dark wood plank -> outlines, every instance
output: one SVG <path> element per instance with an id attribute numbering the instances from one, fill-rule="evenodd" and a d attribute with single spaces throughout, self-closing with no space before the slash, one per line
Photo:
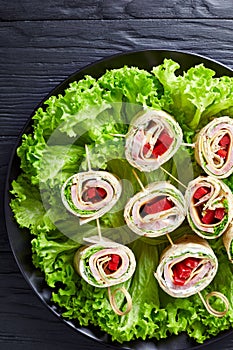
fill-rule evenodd
<path id="1" fill-rule="evenodd" d="M 96 342 L 78 333 L 67 326 L 47 309 L 30 288 L 20 273 L 12 255 L 5 252 L 0 255 L 1 270 L 0 275 L 0 349 L 8 350 L 41 350 L 41 347 L 46 350 L 63 350 L 67 348 L 74 350 L 78 349 L 83 350 L 89 350 L 93 348 L 100 350 L 111 349 L 110 347 Z M 222 341 L 203 347 L 203 350 L 218 350 L 224 342 L 224 350 L 233 350 L 233 338 L 229 336 Z M 134 350 L 149 350 L 151 349 L 138 348 Z"/>
<path id="2" fill-rule="evenodd" d="M 2 0 L 0 4 L 0 19 L 5 21 L 18 20 L 49 20 L 54 19 L 58 20 L 73 19 L 119 19 L 142 18 L 229 18 L 233 18 L 233 9 L 231 0 L 218 1 L 216 0 L 181 0 L 177 1 L 169 0 L 147 0 L 145 3 L 140 0 L 124 0 L 112 1 L 106 0 L 102 1 L 98 0 L 82 0 L 76 1 L 48 0 L 35 1 L 25 0 L 18 0 L 14 1 Z"/>
<path id="3" fill-rule="evenodd" d="M 2 217 L 4 183 L 9 157 L 17 136 L 36 105 L 47 93 L 70 74 L 78 69 L 103 57 L 122 52 L 137 49 L 159 48 L 184 50 L 202 54 L 233 67 L 232 58 L 232 23 L 233 13 L 231 0 L 218 1 L 214 0 L 157 0 L 148 0 L 146 4 L 138 0 L 101 1 L 43 0 L 39 1 L 19 0 L 13 1 L 1 0 L 0 5 L 0 40 L 1 44 L 0 67 L 0 209 L 0 240 L 0 349 L 9 350 L 42 350 L 55 350 L 74 349 L 89 350 L 93 348 L 103 350 L 108 348 L 82 336 L 67 327 L 54 316 L 47 309 L 36 297 L 20 273 L 11 253 Z M 233 349 L 233 339 L 231 335 L 222 341 L 204 348 L 202 350 Z M 228 18 L 225 22 L 219 18 Z"/>
<path id="4" fill-rule="evenodd" d="M 0 291 L 0 348 L 5 350 L 9 349 L 20 350 L 30 349 L 41 350 L 41 347 L 46 350 L 57 350 L 67 348 L 73 350 L 77 350 L 77 340 L 81 341 L 82 346 L 82 350 L 90 349 L 91 346 L 98 350 L 104 350 L 103 346 L 83 336 L 72 329 L 67 327 L 52 314 L 41 302 L 30 288 L 20 273 L 12 255 L 6 252 L 1 254 L 0 259 L 1 265 L 0 282 L 1 286 Z"/>
<path id="5" fill-rule="evenodd" d="M 125 27 L 125 21 L 66 21 L 61 25 L 57 21 L 0 23 L 1 46 L 0 67 L 0 85 L 2 86 L 0 98 L 1 111 L 0 116 L 0 135 L 18 135 L 26 121 L 35 107 L 47 93 L 70 74 L 86 65 L 104 57 L 114 54 L 137 49 L 139 50 L 151 48 L 181 50 L 198 53 L 217 60 L 233 68 L 232 57 L 232 49 L 233 41 L 231 21 L 211 20 L 166 20 L 130 20 Z"/>
<path id="6" fill-rule="evenodd" d="M 4 213 L 4 197 L 5 183 L 9 160 L 14 146 L 16 141 L 16 137 L 0 137 L 0 213 Z M 4 218 L 3 214 L 1 214 L 0 221 L 0 254 L 3 252 L 10 252 L 10 249 L 7 235 L 6 234 Z"/>

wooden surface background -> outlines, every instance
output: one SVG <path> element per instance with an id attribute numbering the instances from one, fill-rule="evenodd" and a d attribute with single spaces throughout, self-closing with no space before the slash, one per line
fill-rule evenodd
<path id="1" fill-rule="evenodd" d="M 167 49 L 182 50 L 200 54 L 219 61 L 233 68 L 233 4 L 232 0 L 144 0 L 117 0 L 39 0 L 0 0 L 0 221 L 0 349 L 8 350 L 35 350 L 92 349 L 103 350 L 109 348 L 75 332 L 63 324 L 42 305 L 21 275 L 11 252 L 4 223 L 3 202 L 4 181 L 11 152 L 19 134 L 35 106 L 54 87 L 72 73 L 90 63 L 113 54 L 140 49 Z M 203 349 L 233 349 L 233 335 Z"/>

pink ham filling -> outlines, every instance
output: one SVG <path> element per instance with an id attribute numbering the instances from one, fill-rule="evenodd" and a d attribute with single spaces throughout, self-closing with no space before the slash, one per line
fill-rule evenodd
<path id="1" fill-rule="evenodd" d="M 219 169 L 213 168 L 213 166 L 207 162 L 206 168 L 212 172 L 217 176 L 219 176 L 223 174 L 228 172 L 233 166 L 233 152 L 229 152 L 229 151 L 231 144 L 231 140 L 229 134 L 233 135 L 233 126 L 225 123 L 216 126 L 208 135 L 209 138 L 213 138 L 214 134 L 223 129 L 224 129 L 226 130 L 226 134 L 220 139 L 219 143 L 220 149 L 215 154 L 219 156 L 226 161 L 224 162 L 223 166 Z"/>

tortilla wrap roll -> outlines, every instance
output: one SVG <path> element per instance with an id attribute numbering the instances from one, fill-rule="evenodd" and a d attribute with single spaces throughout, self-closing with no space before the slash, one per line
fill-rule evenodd
<path id="1" fill-rule="evenodd" d="M 111 173 L 104 171 L 91 171 L 85 172 L 81 172 L 74 175 L 67 179 L 62 188 L 61 194 L 63 203 L 68 211 L 80 218 L 80 225 L 96 219 L 102 216 L 114 206 L 120 197 L 122 190 L 121 182 Z"/>
<path id="2" fill-rule="evenodd" d="M 231 263 L 233 263 L 233 223 L 231 223 L 226 231 L 223 235 L 223 243 L 225 247 L 226 251 L 228 255 L 228 257 Z"/>
<path id="3" fill-rule="evenodd" d="M 136 261 L 133 252 L 126 246 L 113 242 L 100 242 L 100 243 L 81 248 L 75 253 L 74 260 L 74 265 L 75 269 L 86 282 L 96 287 L 103 288 L 108 287 L 122 283 L 132 277 L 136 267 Z"/>
<path id="4" fill-rule="evenodd" d="M 226 230 L 233 217 L 233 213 L 232 209 L 233 203 L 233 195 L 230 189 L 222 180 L 209 176 L 206 177 L 200 176 L 189 183 L 185 195 L 185 199 L 188 207 L 187 216 L 188 221 L 192 229 L 200 236 L 207 239 L 214 239 L 222 235 Z"/>
<path id="5" fill-rule="evenodd" d="M 141 236 L 154 237 L 158 237 L 174 230 L 184 221 L 186 213 L 186 207 L 184 198 L 181 192 L 172 185 L 165 181 L 150 183 L 143 191 L 139 192 L 130 199 L 127 203 L 124 210 L 124 217 L 128 226 L 132 231 Z"/>
<path id="6" fill-rule="evenodd" d="M 195 146 L 195 158 L 198 163 L 208 175 L 211 175 L 218 178 L 226 178 L 233 173 L 233 119 L 227 116 L 216 118 L 205 126 L 200 132 L 197 137 L 197 140 Z"/>
<path id="7" fill-rule="evenodd" d="M 138 114 L 133 120 L 126 136 L 125 154 L 126 158 L 131 165 L 141 171 L 149 172 L 157 169 L 166 162 L 176 153 L 182 142 L 183 136 L 182 131 L 178 123 L 169 114 L 164 111 L 154 110 L 147 110 Z"/>
<path id="8" fill-rule="evenodd" d="M 161 288 L 168 294 L 174 297 L 181 298 L 188 297 L 199 292 L 208 286 L 216 275 L 218 267 L 218 261 L 213 251 L 207 242 L 203 239 L 199 237 L 191 235 L 187 235 L 176 241 L 174 245 L 167 248 L 163 252 L 158 266 L 156 271 L 155 276 Z"/>

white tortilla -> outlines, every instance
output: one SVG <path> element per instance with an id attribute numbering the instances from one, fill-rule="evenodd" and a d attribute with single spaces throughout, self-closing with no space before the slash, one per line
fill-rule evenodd
<path id="1" fill-rule="evenodd" d="M 135 117 L 131 123 L 131 125 L 126 137 L 125 154 L 126 158 L 131 165 L 141 171 L 149 172 L 157 169 L 171 158 L 176 153 L 182 142 L 183 137 L 182 130 L 179 125 L 174 119 L 174 118 L 165 111 L 148 109 L 141 112 Z M 149 142 L 152 146 L 155 144 L 161 132 L 166 129 L 173 140 L 173 142 L 165 153 L 155 159 L 151 157 L 144 156 L 142 151 L 145 144 Z M 154 125 L 152 129 L 146 130 L 152 121 Z"/>
<path id="2" fill-rule="evenodd" d="M 231 209 L 233 206 L 233 195 L 230 189 L 222 180 L 215 178 L 211 176 L 199 176 L 199 177 L 190 182 L 186 191 L 185 195 L 185 199 L 188 207 L 187 216 L 188 221 L 193 231 L 197 233 L 200 237 L 208 239 L 214 239 L 222 235 L 227 229 L 229 225 L 233 218 L 233 212 Z M 222 221 L 214 224 L 205 224 L 201 222 L 200 217 L 198 213 L 198 204 L 202 202 L 206 209 L 213 209 L 224 207 L 222 202 L 226 200 L 227 201 L 229 210 L 225 207 L 226 214 L 228 217 L 227 221 L 218 234 L 214 234 L 214 230 L 220 225 L 221 225 Z M 202 197 L 199 202 L 194 204 L 193 196 L 196 190 L 201 187 L 207 187 L 210 189 L 210 193 Z M 218 200 L 221 203 L 217 203 Z"/>
<path id="3" fill-rule="evenodd" d="M 233 235 L 233 223 L 231 223 L 228 228 L 226 232 L 223 235 L 223 243 L 225 247 L 226 251 L 228 255 L 228 257 L 231 263 L 233 263 L 232 247 Z"/>
<path id="4" fill-rule="evenodd" d="M 218 267 L 218 261 L 213 251 L 206 241 L 196 236 L 191 235 L 187 235 L 176 241 L 174 245 L 169 247 L 165 249 L 161 256 L 159 264 L 156 271 L 155 276 L 161 288 L 168 294 L 174 297 L 183 298 L 188 297 L 199 292 L 208 286 L 216 275 Z M 167 267 L 174 264 L 174 259 L 176 263 L 188 257 L 199 258 L 203 260 L 203 266 L 208 266 L 208 270 L 205 275 L 201 277 L 197 283 L 193 284 L 189 280 L 186 286 L 181 286 L 170 283 L 170 281 L 164 278 L 164 272 Z M 199 273 L 203 273 L 203 268 L 201 268 Z M 198 274 L 194 274 L 197 280 Z"/>
<path id="5" fill-rule="evenodd" d="M 227 116 L 216 118 L 205 126 L 198 134 L 195 146 L 195 158 L 198 163 L 208 175 L 211 175 L 220 179 L 222 178 L 226 178 L 233 173 L 233 119 Z M 217 144 L 225 134 L 228 134 L 230 138 L 230 142 L 227 159 L 226 160 L 215 154 L 221 147 Z"/>
<path id="6" fill-rule="evenodd" d="M 105 171 L 91 171 L 86 172 L 82 172 L 75 174 L 66 180 L 62 187 L 61 194 L 62 199 L 63 203 L 68 211 L 74 215 L 80 217 L 80 225 L 87 223 L 98 218 L 102 216 L 106 213 L 114 206 L 121 196 L 122 188 L 121 184 L 117 177 L 110 173 Z M 84 187 L 86 188 L 90 183 L 90 187 L 98 187 L 99 183 L 99 187 L 104 188 L 107 194 L 105 198 L 97 203 L 86 202 L 82 199 L 82 195 Z M 72 208 L 70 206 L 65 196 L 64 191 L 71 179 L 75 187 L 76 194 L 75 198 L 76 202 L 76 207 L 90 212 L 84 213 L 80 213 Z"/>
<path id="7" fill-rule="evenodd" d="M 102 242 L 90 246 L 81 248 L 75 253 L 74 260 L 74 265 L 75 269 L 84 280 L 88 283 L 96 287 L 103 288 L 108 287 L 122 283 L 126 281 L 131 278 L 136 268 L 136 262 L 135 257 L 132 251 L 126 246 L 113 242 Z M 118 270 L 109 275 L 105 274 L 98 269 L 100 260 L 108 255 L 106 254 L 116 254 L 120 256 L 122 260 L 122 264 Z M 89 260 L 90 268 L 92 275 L 95 279 L 95 282 L 89 278 L 86 269 L 84 257 L 87 252 L 94 248 L 101 248 L 97 253 L 90 256 Z"/>
<path id="8" fill-rule="evenodd" d="M 184 221 L 186 213 L 186 206 L 184 198 L 181 192 L 168 182 L 164 181 L 149 184 L 144 191 L 139 192 L 130 199 L 125 206 L 124 215 L 125 220 L 129 228 L 138 235 L 142 236 L 151 237 L 158 237 L 167 233 L 175 230 Z M 170 209 L 159 212 L 161 213 L 147 215 L 143 219 L 140 213 L 140 207 L 153 199 L 161 196 L 166 196 L 173 202 L 174 206 Z"/>

